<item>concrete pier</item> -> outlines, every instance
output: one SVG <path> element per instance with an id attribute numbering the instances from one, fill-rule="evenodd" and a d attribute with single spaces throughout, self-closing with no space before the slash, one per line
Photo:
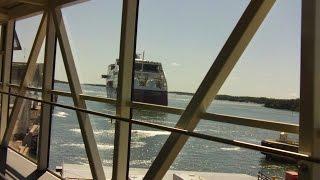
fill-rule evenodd
<path id="1" fill-rule="evenodd" d="M 165 176 L 164 176 L 163 180 L 236 180 L 256 180 L 257 178 L 258 177 L 253 177 L 245 174 L 227 173 L 217 173 L 207 172 L 189 171 L 185 171 L 169 170 Z M 62 174 L 63 178 L 70 179 L 76 178 L 77 179 L 92 179 L 89 166 L 88 165 L 68 164 L 63 164 L 62 168 L 63 168 Z M 147 171 L 147 169 L 139 168 L 130 168 L 130 174 L 129 176 L 131 180 L 142 180 Z M 111 179 L 112 175 L 112 167 L 108 167 L 104 166 L 104 171 L 107 179 Z"/>

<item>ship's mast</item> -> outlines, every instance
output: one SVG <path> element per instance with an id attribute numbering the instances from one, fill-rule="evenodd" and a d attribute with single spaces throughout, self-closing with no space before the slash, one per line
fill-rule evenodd
<path id="1" fill-rule="evenodd" d="M 143 50 L 142 57 L 142 61 L 144 61 L 145 57 L 145 50 Z"/>

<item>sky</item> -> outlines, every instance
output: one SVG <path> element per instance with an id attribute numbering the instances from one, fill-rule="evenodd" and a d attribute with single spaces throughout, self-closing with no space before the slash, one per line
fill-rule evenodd
<path id="1" fill-rule="evenodd" d="M 140 0 L 137 42 L 137 53 L 144 51 L 148 60 L 161 62 L 168 82 L 168 91 L 176 91 L 195 92 L 207 72 L 248 4 L 250 0 Z M 278 0 L 252 40 L 221 89 L 219 93 L 240 96 L 247 96 L 283 98 L 299 98 L 300 69 L 300 50 L 301 0 Z M 119 54 L 122 4 L 122 0 L 92 0 L 62 10 L 78 72 L 81 83 L 92 83 L 105 84 L 100 75 L 107 73 L 107 66 L 115 61 Z M 14 61 L 27 61 L 28 56 L 40 21 L 41 15 L 27 19 L 19 20 L 15 26 L 22 45 L 23 50 L 14 52 Z M 59 48 L 57 54 L 56 71 L 55 78 L 59 80 L 66 80 L 66 77 Z M 37 61 L 43 62 L 43 49 Z"/>

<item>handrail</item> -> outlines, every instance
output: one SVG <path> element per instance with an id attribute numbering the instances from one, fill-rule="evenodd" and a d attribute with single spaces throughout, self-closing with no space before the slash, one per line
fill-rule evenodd
<path id="1" fill-rule="evenodd" d="M 232 124 L 245 126 L 258 128 L 277 131 L 298 134 L 299 132 L 299 125 L 295 124 L 286 123 L 278 122 L 275 120 L 269 120 L 250 118 L 233 116 L 221 114 L 211 113 L 206 112 L 201 115 L 202 119 L 211 121 L 227 123 Z M 181 108 L 166 106 L 152 104 L 132 101 L 134 102 L 129 103 L 129 106 L 134 109 L 145 109 L 162 112 L 179 115 L 183 113 L 185 109 Z M 79 96 L 85 100 L 111 104 L 112 105 L 116 105 L 117 100 L 109 98 L 98 96 L 94 96 L 83 94 Z M 48 93 L 61 96 L 71 97 L 71 93 L 66 91 L 53 90 Z M 41 88 L 30 87 L 26 87 L 27 90 L 38 92 L 42 92 Z M 15 88 L 20 88 L 20 86 L 16 84 L 9 84 L 10 87 Z"/>
<path id="2" fill-rule="evenodd" d="M 121 121 L 130 123 L 144 126 L 154 128 L 165 131 L 168 131 L 172 133 L 177 133 L 188 136 L 202 139 L 214 142 L 217 142 L 226 144 L 240 147 L 252 150 L 261 151 L 259 152 L 269 153 L 282 156 L 293 158 L 298 160 L 302 160 L 316 163 L 320 163 L 320 158 L 318 158 L 304 154 L 283 150 L 264 146 L 245 142 L 244 141 L 232 140 L 218 137 L 199 133 L 178 128 L 166 126 L 139 120 L 133 119 L 124 118 L 95 111 L 84 109 L 66 105 L 41 100 L 34 98 L 23 96 L 17 94 L 0 91 L 0 93 L 14 96 L 20 98 L 22 98 L 55 106 L 73 110 L 82 112 L 103 117 L 118 120 L 116 121 Z"/>

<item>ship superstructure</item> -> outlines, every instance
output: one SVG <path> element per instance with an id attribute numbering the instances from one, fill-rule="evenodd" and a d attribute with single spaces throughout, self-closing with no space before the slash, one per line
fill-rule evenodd
<path id="1" fill-rule="evenodd" d="M 133 83 L 134 87 L 133 100 L 140 102 L 149 103 L 168 106 L 168 98 L 167 83 L 163 69 L 161 63 L 147 60 L 144 59 L 144 55 L 137 55 L 135 60 L 134 69 L 134 81 Z M 106 79 L 106 89 L 108 98 L 116 98 L 117 94 L 118 81 L 119 63 L 119 59 L 117 59 L 115 64 L 110 64 L 108 67 L 108 74 L 101 76 Z"/>

